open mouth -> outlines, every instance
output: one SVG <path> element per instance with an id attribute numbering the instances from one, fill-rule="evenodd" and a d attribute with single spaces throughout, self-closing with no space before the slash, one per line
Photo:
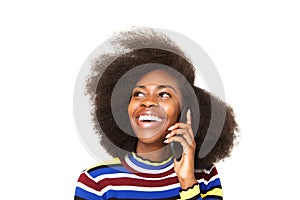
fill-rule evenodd
<path id="1" fill-rule="evenodd" d="M 149 115 L 140 115 L 138 118 L 139 121 L 144 122 L 161 122 L 163 119 L 157 116 Z"/>
<path id="2" fill-rule="evenodd" d="M 159 124 L 161 124 L 164 119 L 160 117 L 153 115 L 141 115 L 137 117 L 137 124 L 142 128 L 153 128 L 159 126 Z"/>

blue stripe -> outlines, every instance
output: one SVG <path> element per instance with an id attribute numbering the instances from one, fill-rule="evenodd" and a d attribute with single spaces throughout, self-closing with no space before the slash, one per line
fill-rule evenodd
<path id="1" fill-rule="evenodd" d="M 141 162 L 140 161 L 135 159 L 132 154 L 128 156 L 131 162 L 137 166 L 138 166 L 145 169 L 152 170 L 158 170 L 163 169 L 167 167 L 173 163 L 173 159 L 170 159 L 170 161 L 164 164 L 155 166 L 153 165 L 148 164 Z"/>
<path id="2" fill-rule="evenodd" d="M 126 190 L 122 190 L 114 191 L 110 190 L 105 193 L 104 196 L 107 199 L 112 198 L 139 199 L 162 199 L 166 198 L 177 197 L 179 198 L 179 192 L 180 188 L 174 188 L 174 189 L 163 191 L 152 192 L 138 191 Z"/>
<path id="3" fill-rule="evenodd" d="M 116 166 L 112 167 L 108 167 L 96 169 L 88 173 L 94 178 L 95 178 L 101 175 L 108 174 L 108 175 L 122 172 L 122 173 L 126 173 L 129 174 L 127 173 L 133 174 L 127 170 L 127 169 L 122 166 Z"/>
<path id="4" fill-rule="evenodd" d="M 87 191 L 79 187 L 76 187 L 75 194 L 75 196 L 85 199 L 92 200 L 103 200 L 103 197 L 97 195 L 93 193 Z"/>
<path id="5" fill-rule="evenodd" d="M 218 186 L 221 186 L 221 183 L 219 178 L 215 179 L 214 181 L 208 182 L 208 183 L 207 185 L 201 182 L 200 185 L 200 189 L 202 193 L 206 193 L 208 191 L 212 189 L 210 188 L 214 188 Z"/>

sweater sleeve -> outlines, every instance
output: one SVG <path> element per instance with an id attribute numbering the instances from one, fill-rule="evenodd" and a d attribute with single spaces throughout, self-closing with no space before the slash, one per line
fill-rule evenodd
<path id="1" fill-rule="evenodd" d="M 203 171 L 204 175 L 204 176 L 202 179 L 198 180 L 200 186 L 201 196 L 204 200 L 218 200 L 223 199 L 223 195 L 221 183 L 216 167 L 213 164 L 210 168 Z"/>
<path id="2" fill-rule="evenodd" d="M 186 190 L 181 190 L 180 193 L 180 199 L 189 200 L 187 199 L 196 200 L 222 200 L 223 198 L 221 183 L 216 169 L 213 165 L 210 169 L 202 170 L 196 170 L 195 175 L 198 182 L 198 184 L 196 184 Z"/>
<path id="3" fill-rule="evenodd" d="M 91 178 L 87 172 L 87 170 L 84 170 L 80 175 L 76 185 L 75 194 L 74 200 L 104 200 L 97 190 L 97 183 Z"/>
<path id="4" fill-rule="evenodd" d="M 200 195 L 200 188 L 198 183 L 195 184 L 191 187 L 185 190 L 181 190 L 180 193 L 180 199 L 183 200 L 193 199 L 194 200 L 202 200 L 202 199 Z"/>

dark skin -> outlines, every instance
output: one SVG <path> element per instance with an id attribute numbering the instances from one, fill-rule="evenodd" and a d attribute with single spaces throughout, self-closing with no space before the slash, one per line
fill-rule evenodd
<path id="1" fill-rule="evenodd" d="M 147 74 L 140 79 L 133 90 L 131 100 L 128 107 L 128 112 L 131 125 L 133 130 L 138 138 L 136 153 L 146 159 L 154 161 L 160 161 L 167 158 L 172 154 L 169 148 L 163 148 L 168 144 L 174 141 L 180 142 L 183 147 L 183 154 L 181 160 L 179 161 L 174 160 L 174 169 L 176 173 L 182 189 L 186 189 L 197 183 L 194 173 L 194 161 L 196 145 L 193 135 L 194 135 L 191 126 L 192 121 L 191 118 L 190 111 L 187 112 L 187 120 L 185 123 L 177 121 L 180 114 L 182 102 L 182 94 L 176 80 L 165 72 L 161 70 L 156 70 Z"/>

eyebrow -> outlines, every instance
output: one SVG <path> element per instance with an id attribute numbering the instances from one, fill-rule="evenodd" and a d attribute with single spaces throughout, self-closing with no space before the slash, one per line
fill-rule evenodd
<path id="1" fill-rule="evenodd" d="M 155 88 L 159 89 L 168 88 L 172 89 L 175 93 L 177 93 L 174 87 L 170 85 L 160 85 Z M 135 88 L 140 88 L 144 89 L 147 87 L 143 85 L 136 85 Z"/>

